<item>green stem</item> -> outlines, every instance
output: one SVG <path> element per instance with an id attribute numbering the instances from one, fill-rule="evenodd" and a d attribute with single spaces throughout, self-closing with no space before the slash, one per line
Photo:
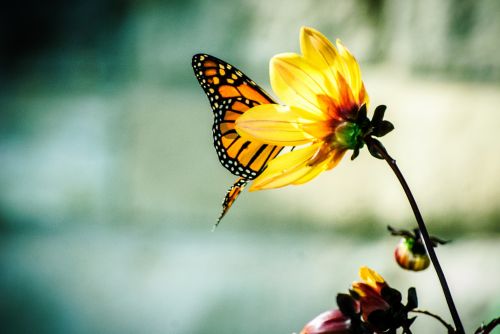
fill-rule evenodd
<path id="1" fill-rule="evenodd" d="M 423 219 L 416 202 L 408 185 L 397 165 L 395 160 L 391 157 L 381 143 L 377 140 L 371 137 L 366 137 L 365 142 L 367 145 L 376 151 L 386 160 L 398 179 L 407 197 L 413 211 L 427 252 L 436 272 L 444 294 L 456 329 L 456 334 L 464 334 L 465 332 L 455 305 L 449 288 L 443 271 L 433 247 L 430 237 Z"/>

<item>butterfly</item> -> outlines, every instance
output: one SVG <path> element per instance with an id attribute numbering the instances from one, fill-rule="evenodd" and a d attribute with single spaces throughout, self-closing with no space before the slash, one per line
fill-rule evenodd
<path id="1" fill-rule="evenodd" d="M 258 105 L 276 103 L 267 93 L 241 71 L 235 67 L 213 56 L 205 54 L 195 54 L 192 59 L 192 66 L 197 79 L 208 98 L 214 114 L 214 121 L 212 129 L 214 144 L 220 163 L 228 170 L 238 178 L 226 193 L 222 205 L 222 211 L 215 225 L 216 227 L 228 211 L 247 184 L 261 174 L 269 162 L 279 154 L 283 147 L 243 139 L 235 130 L 235 121 L 249 109 Z"/>

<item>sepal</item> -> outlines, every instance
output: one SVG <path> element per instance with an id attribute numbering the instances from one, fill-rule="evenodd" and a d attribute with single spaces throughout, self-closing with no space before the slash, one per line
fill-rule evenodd
<path id="1" fill-rule="evenodd" d="M 414 287 L 410 287 L 408 290 L 407 297 L 407 303 L 405 307 L 407 311 L 413 310 L 414 309 L 418 307 L 418 301 L 416 289 Z"/>
<path id="2" fill-rule="evenodd" d="M 336 301 L 339 308 L 342 313 L 351 318 L 356 316 L 359 312 L 359 305 L 351 295 L 340 293 L 338 295 L 337 293 Z"/>

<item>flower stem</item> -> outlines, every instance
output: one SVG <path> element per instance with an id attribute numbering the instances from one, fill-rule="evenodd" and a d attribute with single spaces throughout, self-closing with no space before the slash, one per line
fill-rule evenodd
<path id="1" fill-rule="evenodd" d="M 430 237 L 423 219 L 416 202 L 408 185 L 397 165 L 395 160 L 390 156 L 382 144 L 377 140 L 369 136 L 364 139 L 366 144 L 381 155 L 389 165 L 398 179 L 408 199 L 416 219 L 425 247 L 436 272 L 446 299 L 456 330 L 456 334 L 464 334 L 465 332 L 455 305 L 449 288 L 443 271 L 441 267 L 431 241 Z"/>
<path id="2" fill-rule="evenodd" d="M 447 328 L 449 334 L 451 334 L 455 333 L 455 331 L 453 327 L 442 319 L 441 317 L 428 311 L 424 310 L 416 309 L 414 309 L 410 312 L 424 314 L 434 318 L 437 320 Z"/>

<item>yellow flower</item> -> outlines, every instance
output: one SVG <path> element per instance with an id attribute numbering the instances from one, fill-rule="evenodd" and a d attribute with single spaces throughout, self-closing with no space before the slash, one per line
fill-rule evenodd
<path id="1" fill-rule="evenodd" d="M 282 146 L 299 146 L 294 150 L 280 156 L 271 161 L 266 169 L 254 181 L 249 191 L 282 187 L 291 184 L 302 184 L 311 180 L 324 171 L 331 169 L 337 165 L 348 149 L 358 150 L 362 145 L 364 133 L 363 128 L 359 121 L 359 114 L 363 114 L 366 120 L 366 106 L 368 98 L 361 76 L 360 69 L 353 55 L 337 39 L 336 47 L 321 33 L 311 28 L 302 27 L 300 39 L 301 54 L 287 53 L 277 55 L 270 60 L 270 80 L 274 92 L 285 105 L 271 104 L 260 105 L 249 110 L 236 120 L 236 129 L 241 136 L 249 140 Z"/>

